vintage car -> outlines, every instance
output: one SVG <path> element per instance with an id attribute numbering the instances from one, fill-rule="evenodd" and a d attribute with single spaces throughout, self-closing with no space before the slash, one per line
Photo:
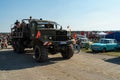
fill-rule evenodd
<path id="1" fill-rule="evenodd" d="M 80 37 L 77 38 L 80 39 L 80 47 L 83 48 L 84 48 L 88 49 L 89 47 L 92 43 L 88 38 Z"/>
<path id="2" fill-rule="evenodd" d="M 85 48 L 88 43 L 89 46 L 89 42 L 88 38 L 82 38 L 80 39 L 81 43 L 80 46 L 83 48 Z"/>
<path id="3" fill-rule="evenodd" d="M 117 50 L 119 46 L 118 45 L 117 41 L 115 39 L 111 39 L 103 38 L 101 39 L 100 39 L 98 43 L 93 43 L 90 47 L 93 52 L 100 51 L 104 52 L 113 50 Z"/>

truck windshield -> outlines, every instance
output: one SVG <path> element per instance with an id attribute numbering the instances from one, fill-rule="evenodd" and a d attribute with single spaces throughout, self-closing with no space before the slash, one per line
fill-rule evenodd
<path id="1" fill-rule="evenodd" d="M 56 29 L 61 29 L 61 26 L 59 24 L 53 23 L 43 22 L 39 22 L 37 26 L 39 28 L 43 28 Z"/>

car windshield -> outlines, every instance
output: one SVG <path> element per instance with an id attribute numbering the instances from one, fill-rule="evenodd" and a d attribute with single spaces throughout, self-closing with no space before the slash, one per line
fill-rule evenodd
<path id="1" fill-rule="evenodd" d="M 100 40 L 99 43 L 105 43 L 105 44 L 110 42 L 110 40 Z"/>
<path id="2" fill-rule="evenodd" d="M 81 41 L 84 42 L 88 42 L 88 39 L 86 38 L 81 38 Z"/>

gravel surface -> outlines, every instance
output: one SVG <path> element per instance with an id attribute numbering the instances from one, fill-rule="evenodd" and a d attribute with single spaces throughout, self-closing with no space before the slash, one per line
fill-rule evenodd
<path id="1" fill-rule="evenodd" d="M 0 50 L 0 80 L 120 80 L 120 58 L 114 57 L 98 54 L 85 53 L 81 52 L 79 54 L 75 53 L 73 57 L 71 59 L 67 60 L 62 59 L 61 55 L 59 54 L 53 55 L 49 55 L 49 59 L 47 62 L 43 63 L 37 63 L 33 60 L 32 55 L 33 54 L 32 52 L 28 52 L 25 54 L 20 54 L 14 53 L 12 49 L 10 48 L 8 49 Z"/>

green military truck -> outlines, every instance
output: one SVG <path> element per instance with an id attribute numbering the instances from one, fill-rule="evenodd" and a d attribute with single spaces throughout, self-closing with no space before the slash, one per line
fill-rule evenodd
<path id="1" fill-rule="evenodd" d="M 62 27 L 58 24 L 56 22 L 39 19 L 31 19 L 33 20 L 27 19 L 23 19 L 21 25 L 20 23 L 19 27 L 13 26 L 15 27 L 11 28 L 11 33 L 12 45 L 13 49 L 15 52 L 21 54 L 19 53 L 24 53 L 25 48 L 33 48 L 34 53 L 33 58 L 38 62 L 44 62 L 48 60 L 48 53 L 54 54 L 58 53 L 62 53 L 61 54 L 64 59 L 69 59 L 73 56 L 74 52 L 72 44 L 71 36 L 67 34 L 67 31 L 62 29 Z"/>

